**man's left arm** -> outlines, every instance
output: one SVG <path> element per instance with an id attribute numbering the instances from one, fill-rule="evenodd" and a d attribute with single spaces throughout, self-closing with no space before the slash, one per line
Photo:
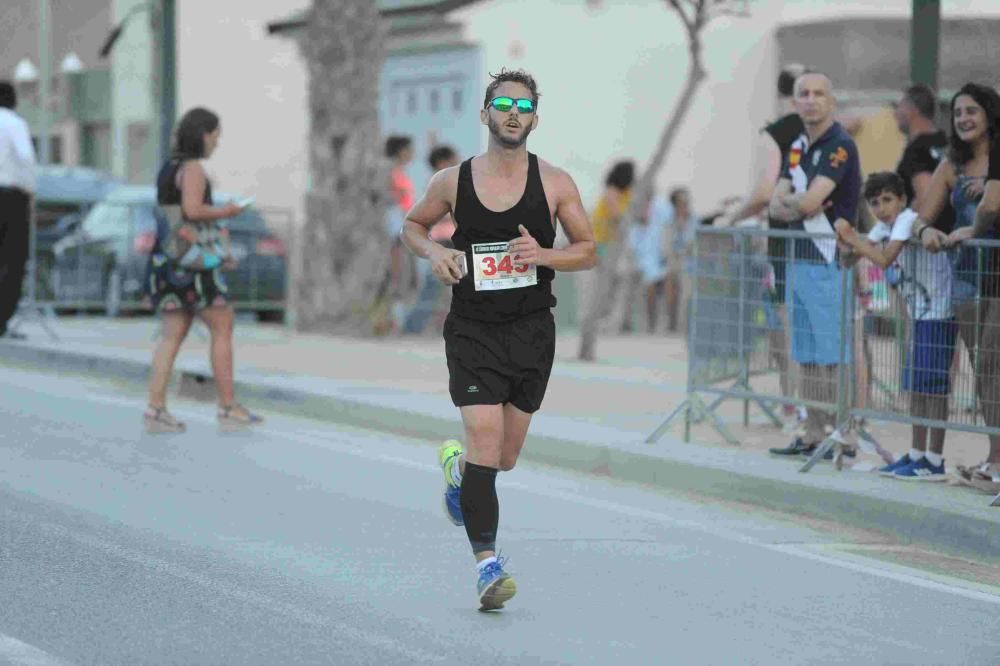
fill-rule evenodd
<path id="1" fill-rule="evenodd" d="M 837 183 L 826 175 L 817 175 L 809 185 L 807 192 L 787 195 L 782 201 L 784 205 L 798 213 L 801 218 L 809 218 L 815 216 L 823 210 L 824 204 L 836 189 Z"/>
<path id="2" fill-rule="evenodd" d="M 510 243 L 510 253 L 520 255 L 517 265 L 537 264 L 559 271 L 580 271 L 589 269 L 595 266 L 597 262 L 596 249 L 591 226 L 576 186 L 571 177 L 562 170 L 554 169 L 553 183 L 557 202 L 555 213 L 557 219 L 562 226 L 570 243 L 567 247 L 559 249 L 551 248 L 542 248 L 523 226 L 519 225 L 521 236 Z"/>

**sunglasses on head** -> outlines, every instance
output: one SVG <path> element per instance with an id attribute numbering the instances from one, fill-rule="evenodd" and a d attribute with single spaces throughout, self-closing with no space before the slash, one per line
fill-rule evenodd
<path id="1" fill-rule="evenodd" d="M 516 106 L 518 113 L 528 114 L 534 112 L 535 108 L 535 104 L 533 100 L 528 98 L 520 98 L 516 99 L 509 97 L 501 96 L 491 100 L 488 105 L 500 112 L 508 112 Z"/>

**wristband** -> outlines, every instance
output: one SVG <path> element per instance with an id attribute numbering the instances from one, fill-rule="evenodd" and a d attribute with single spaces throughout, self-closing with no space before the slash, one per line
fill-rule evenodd
<path id="1" fill-rule="evenodd" d="M 920 229 L 917 234 L 918 238 L 918 240 L 922 240 L 922 235 L 929 227 L 930 229 L 930 225 L 924 224 Z"/>

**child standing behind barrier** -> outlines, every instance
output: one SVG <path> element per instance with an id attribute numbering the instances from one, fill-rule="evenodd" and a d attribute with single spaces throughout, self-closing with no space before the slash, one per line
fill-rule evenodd
<path id="1" fill-rule="evenodd" d="M 912 343 L 902 377 L 903 389 L 911 393 L 911 416 L 944 422 L 948 418 L 949 370 L 957 336 L 957 326 L 951 306 L 951 266 L 946 255 L 930 253 L 916 245 L 906 248 L 918 215 L 907 207 L 904 183 L 898 175 L 889 171 L 871 174 L 866 181 L 863 194 L 878 221 L 866 239 L 860 236 L 848 225 L 837 223 L 836 230 L 841 240 L 853 247 L 855 251 L 895 275 L 890 281 L 896 285 L 906 303 L 912 325 L 911 336 Z M 946 481 L 943 453 L 945 429 L 913 424 L 911 450 L 895 462 L 880 469 L 882 475 L 898 479 L 922 481 Z"/>

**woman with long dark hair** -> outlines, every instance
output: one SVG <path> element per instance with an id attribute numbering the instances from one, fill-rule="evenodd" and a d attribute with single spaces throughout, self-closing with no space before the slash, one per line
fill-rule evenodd
<path id="1" fill-rule="evenodd" d="M 182 230 L 191 236 L 184 241 L 200 250 L 197 267 L 168 251 L 176 243 L 177 225 L 161 223 L 151 257 L 146 288 L 153 307 L 162 319 L 161 338 L 155 350 L 150 378 L 148 406 L 144 414 L 144 423 L 148 432 L 183 432 L 186 426 L 167 411 L 166 392 L 176 355 L 196 315 L 206 323 L 211 335 L 210 357 L 219 397 L 218 421 L 224 426 L 241 426 L 259 423 L 262 419 L 237 403 L 234 394 L 232 345 L 234 317 L 222 271 L 234 268 L 236 263 L 230 254 L 219 221 L 239 214 L 244 208 L 232 203 L 222 206 L 213 206 L 211 185 L 200 161 L 211 156 L 217 147 L 221 133 L 219 117 L 207 109 L 194 107 L 181 118 L 175 131 L 172 154 L 160 170 L 157 180 L 157 199 L 162 211 L 174 210 L 183 222 Z"/>
<path id="2" fill-rule="evenodd" d="M 989 155 L 993 143 L 1000 139 L 1000 95 L 991 87 L 967 82 L 951 100 L 951 125 L 948 156 L 939 165 L 933 175 L 929 191 L 918 212 L 920 218 L 914 226 L 914 234 L 928 250 L 935 251 L 954 246 L 971 237 L 977 205 L 982 196 L 989 165 Z M 970 362 L 975 372 L 975 388 L 986 426 L 1000 428 L 1000 251 L 983 248 L 961 247 L 953 260 L 952 304 L 959 328 L 959 335 L 968 351 Z M 954 229 L 938 229 L 930 225 L 938 220 L 949 198 L 955 212 Z M 984 465 L 1000 464 L 1000 436 L 991 434 L 989 457 Z M 995 228 L 983 237 L 994 239 L 1000 238 Z"/>

